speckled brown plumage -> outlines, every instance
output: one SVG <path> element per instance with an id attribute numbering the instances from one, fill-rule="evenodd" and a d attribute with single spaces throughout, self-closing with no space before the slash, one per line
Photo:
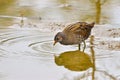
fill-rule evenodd
<path id="1" fill-rule="evenodd" d="M 55 36 L 54 41 L 55 41 L 54 45 L 57 41 L 58 42 L 64 45 L 68 45 L 79 44 L 80 46 L 81 42 L 84 42 L 85 43 L 85 41 L 89 36 L 91 34 L 91 30 L 94 26 L 95 23 L 91 23 L 89 24 L 85 22 L 76 22 L 78 23 L 71 24 L 66 27 L 62 32 L 58 32 Z M 83 45 L 85 46 L 85 44 Z"/>

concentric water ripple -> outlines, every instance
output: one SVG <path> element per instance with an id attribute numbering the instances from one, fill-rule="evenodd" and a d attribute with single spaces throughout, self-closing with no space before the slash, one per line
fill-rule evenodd
<path id="1" fill-rule="evenodd" d="M 1 70 L 3 70 L 3 72 L 8 72 L 11 74 L 13 71 L 16 75 L 19 71 L 19 74 L 23 69 L 22 67 L 20 71 L 19 69 L 15 70 L 14 69 L 17 68 L 21 68 L 18 66 L 25 65 L 26 69 L 25 67 L 26 74 L 28 74 L 30 70 L 28 69 L 37 69 L 36 72 L 39 72 L 37 73 L 42 74 L 41 70 L 42 70 L 46 72 L 49 70 L 54 71 L 55 69 L 57 70 L 53 61 L 54 57 L 53 56 L 54 54 L 58 54 L 58 55 L 63 52 L 68 51 L 72 51 L 78 49 L 77 45 L 72 45 L 68 46 L 62 45 L 58 43 L 54 46 L 53 45 L 54 33 L 48 33 L 37 30 L 33 30 L 15 29 L 1 29 L 0 32 L 0 61 L 2 61 L 0 64 L 4 66 L 2 67 L 0 67 Z M 107 46 L 107 40 L 105 39 L 106 40 L 96 37 L 95 38 L 94 44 L 94 48 L 96 55 L 97 68 L 98 67 L 102 69 L 105 69 L 103 68 L 107 67 L 111 73 L 115 71 L 111 71 L 109 67 L 111 65 L 111 61 L 115 60 L 114 66 L 113 70 L 117 70 L 115 69 L 120 66 L 119 63 L 119 54 L 113 54 L 117 52 L 118 53 L 117 51 L 113 51 L 111 50 L 106 48 Z M 90 48 L 89 39 L 86 41 L 87 47 L 85 50 L 85 52 L 90 53 Z M 6 71 L 8 65 L 9 66 L 12 64 L 13 69 L 8 69 L 10 71 Z M 48 63 L 50 67 L 51 65 L 52 67 L 52 69 L 48 69 Z M 42 65 L 45 65 L 43 69 Z M 30 66 L 34 66 L 34 67 L 30 67 Z M 117 72 L 119 73 L 119 69 Z M 36 66 L 37 66 L 39 67 L 36 68 Z M 18 71 L 18 72 L 15 71 L 19 70 Z M 117 75 L 119 74 L 114 74 Z M 115 41 L 114 39 L 113 41 Z M 3 65 L 2 63 L 3 61 Z M 32 61 L 32 65 L 31 63 Z"/>
<path id="2" fill-rule="evenodd" d="M 22 30 L 8 29 L 8 31 L 5 30 L 7 29 L 3 29 L 0 31 L 2 31 L 0 36 L 1 40 L 0 41 L 0 45 L 7 45 L 7 50 L 8 48 L 12 49 L 11 48 L 16 51 L 17 49 L 18 53 L 19 51 L 23 51 L 22 52 L 30 50 L 35 51 L 40 53 L 41 51 L 44 55 L 44 53 L 47 54 L 55 54 L 60 53 L 66 51 L 72 50 L 76 50 L 77 49 L 77 45 L 73 46 L 75 45 L 69 46 L 65 46 L 58 43 L 57 45 L 53 46 L 53 39 L 54 37 L 52 33 L 50 34 L 49 32 L 49 36 L 47 33 L 41 32 L 37 30 Z M 106 46 L 105 43 L 101 43 L 104 41 L 100 40 L 100 38 L 95 38 L 95 43 L 94 41 L 95 47 L 95 48 L 102 49 L 104 49 L 104 46 Z M 89 49 L 89 38 L 86 42 L 88 46 L 87 45 L 87 49 Z M 14 47 L 15 49 L 13 49 Z M 105 49 L 107 49 L 106 47 Z"/>
<path id="3" fill-rule="evenodd" d="M 45 53 L 55 54 L 60 53 L 65 51 L 74 50 L 78 49 L 74 46 L 66 46 L 59 44 L 59 43 L 54 46 L 53 45 L 53 40 L 48 40 L 39 42 L 32 43 L 28 46 L 30 47 L 34 50 L 39 51 Z"/>
<path id="4" fill-rule="evenodd" d="M 54 46 L 53 45 L 53 37 L 54 39 L 53 33 L 48 33 L 50 34 L 43 32 L 42 32 L 38 30 L 26 30 L 20 29 L 22 30 L 17 29 L 19 30 L 13 29 L 8 29 L 8 31 L 5 29 L 0 30 L 2 31 L 0 43 L 0 45 L 2 48 L 2 49 L 6 51 L 6 54 L 10 53 L 13 54 L 20 54 L 21 56 L 24 55 L 24 56 L 26 55 L 37 56 L 39 55 L 40 57 L 44 57 L 48 58 L 49 56 L 49 58 L 55 54 L 60 54 L 62 52 L 71 50 L 75 50 L 78 48 L 75 46 L 66 46 L 59 44 L 59 43 Z"/>
<path id="5" fill-rule="evenodd" d="M 48 36 L 43 35 L 44 33 L 43 32 L 39 32 L 37 29 L 36 31 L 28 30 L 24 31 L 26 30 L 16 30 L 12 29 L 14 30 L 9 30 L 7 31 L 3 29 L 2 31 L 1 29 L 2 32 L 0 36 L 1 40 L 0 39 L 0 44 L 3 49 L 8 51 L 9 49 L 10 53 L 12 51 L 13 52 L 17 52 L 18 54 L 20 50 L 20 52 L 25 52 L 30 50 L 30 51 L 34 50 L 30 47 L 29 46 L 30 44 L 35 43 L 39 41 L 40 41 L 40 42 L 44 40 L 48 40 L 50 35 L 46 35 Z"/>

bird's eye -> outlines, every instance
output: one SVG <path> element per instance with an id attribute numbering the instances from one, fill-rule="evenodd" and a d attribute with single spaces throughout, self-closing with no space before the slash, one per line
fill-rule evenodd
<path id="1" fill-rule="evenodd" d="M 59 40 L 59 38 L 56 38 L 56 40 Z"/>

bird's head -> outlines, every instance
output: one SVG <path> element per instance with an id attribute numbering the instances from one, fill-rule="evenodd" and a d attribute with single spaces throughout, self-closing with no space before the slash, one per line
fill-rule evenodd
<path id="1" fill-rule="evenodd" d="M 64 34 L 61 32 L 59 32 L 55 35 L 54 40 L 54 44 L 52 45 L 54 45 L 58 42 L 62 42 L 64 37 Z"/>

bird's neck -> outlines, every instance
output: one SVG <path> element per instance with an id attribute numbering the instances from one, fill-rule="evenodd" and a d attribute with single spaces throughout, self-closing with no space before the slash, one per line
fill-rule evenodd
<path id="1" fill-rule="evenodd" d="M 61 44 L 66 45 L 73 45 L 74 44 L 72 38 L 70 38 L 66 35 L 64 35 L 63 41 L 60 42 Z"/>
<path id="2" fill-rule="evenodd" d="M 68 39 L 69 40 L 67 35 L 64 34 L 62 37 L 63 39 L 63 41 L 59 42 L 64 45 L 68 45 L 69 44 L 68 41 L 69 43 Z"/>

